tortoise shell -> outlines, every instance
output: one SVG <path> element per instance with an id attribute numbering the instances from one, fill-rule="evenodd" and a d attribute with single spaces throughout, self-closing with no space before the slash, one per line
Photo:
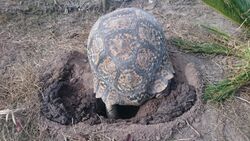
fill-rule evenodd
<path id="1" fill-rule="evenodd" d="M 93 26 L 89 35 L 87 48 L 90 65 L 94 75 L 94 91 L 96 94 L 96 98 L 102 98 L 105 104 L 112 105 L 116 104 L 123 105 L 138 105 L 155 96 L 155 94 L 164 90 L 168 85 L 173 76 L 174 71 L 171 62 L 170 62 L 166 46 L 166 40 L 162 28 L 155 18 L 150 14 L 142 10 L 135 8 L 124 8 L 112 12 L 101 17 L 97 21 Z"/>

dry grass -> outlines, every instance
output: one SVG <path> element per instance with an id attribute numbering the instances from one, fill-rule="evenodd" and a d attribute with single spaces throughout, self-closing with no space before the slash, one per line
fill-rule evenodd
<path id="1" fill-rule="evenodd" d="M 6 76 L 10 77 L 7 79 L 3 79 L 1 82 L 0 88 L 3 93 L 0 100 L 1 102 L 0 108 L 2 109 L 6 107 L 6 106 L 10 108 L 15 108 L 19 106 L 17 103 L 30 103 L 30 100 L 33 99 L 35 94 L 37 93 L 38 87 L 35 83 L 37 79 L 36 72 L 32 69 L 35 67 L 33 67 L 29 64 L 23 64 L 21 65 L 16 65 L 14 66 L 6 72 L 5 71 L 5 76 Z M 9 105 L 13 105 L 11 107 L 7 106 Z"/>
<path id="2" fill-rule="evenodd" d="M 76 12 L 69 15 L 65 15 L 61 13 L 58 10 L 45 13 L 37 6 L 27 10 L 22 10 L 18 12 L 8 9 L 10 13 L 0 13 L 0 75 L 0 140 L 26 140 L 45 140 L 43 131 L 40 130 L 39 119 L 39 101 L 37 96 L 39 89 L 38 79 L 39 71 L 43 65 L 53 61 L 53 56 L 72 50 L 77 50 L 83 52 L 86 41 L 81 39 L 86 39 L 91 26 L 95 19 L 100 13 L 91 10 L 88 15 L 84 12 Z M 8 112 L 9 109 L 10 113 L 7 121 L 6 118 L 7 115 L 2 112 Z M 26 110 L 16 111 L 14 110 L 23 108 Z M 87 6 L 92 3 L 87 3 L 82 6 Z M 32 5 L 36 2 L 30 1 Z M 91 7 L 95 9 L 99 7 Z"/>
<path id="3" fill-rule="evenodd" d="M 1 77 L 0 86 L 0 111 L 2 112 L 8 109 L 14 112 L 8 115 L 4 113 L 0 115 L 0 140 L 7 140 L 5 141 L 14 140 L 39 140 L 41 133 L 39 129 L 38 123 L 39 113 L 39 103 L 37 95 L 39 88 L 37 83 L 39 62 L 37 61 L 44 55 L 43 53 L 47 51 L 43 46 L 43 40 L 35 35 L 33 35 L 37 33 L 29 29 L 27 31 L 27 26 L 33 25 L 33 29 L 40 20 L 39 18 L 26 19 L 28 18 L 24 15 L 20 14 L 19 16 L 15 15 L 9 16 L 8 13 L 4 16 L 8 16 L 9 21 L 1 25 L 2 28 L 0 52 L 1 58 L 4 64 L 0 68 L 0 79 Z M 20 108 L 25 110 L 17 111 L 15 112 L 15 110 Z M 26 34 L 30 32 L 31 34 Z"/>
<path id="4" fill-rule="evenodd" d="M 1 119 L 0 120 L 1 133 L 0 140 L 34 140 L 39 134 L 39 130 L 37 125 L 38 115 L 38 111 L 39 111 L 38 107 L 37 92 L 39 89 L 36 83 L 37 78 L 37 74 L 34 69 L 30 64 L 25 64 L 21 65 L 17 65 L 8 70 L 3 77 L 8 77 L 8 79 L 2 79 L 0 87 L 1 94 L 0 103 L 0 110 L 8 109 L 12 110 L 22 108 L 25 110 L 17 111 L 12 113 L 6 118 L 7 114 L 0 115 Z"/>
<path id="5" fill-rule="evenodd" d="M 248 111 L 249 109 L 249 105 L 244 101 L 236 99 L 229 99 L 223 103 L 211 104 L 207 104 L 208 109 L 214 114 L 213 120 L 209 121 L 213 123 L 211 129 L 212 130 L 219 134 L 217 134 L 219 140 L 223 140 L 227 139 L 224 135 L 226 131 L 231 132 L 235 132 L 232 137 L 231 140 L 235 139 L 239 140 L 250 141 L 250 137 L 249 133 L 250 129 L 250 120 L 249 115 L 250 115 Z M 249 99 L 250 98 L 248 94 L 246 93 L 241 92 L 241 96 L 245 99 Z"/>

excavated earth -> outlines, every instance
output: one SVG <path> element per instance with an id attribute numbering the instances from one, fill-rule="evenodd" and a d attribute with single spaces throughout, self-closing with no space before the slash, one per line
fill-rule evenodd
<path id="1" fill-rule="evenodd" d="M 176 121 L 180 115 L 183 119 L 183 121 L 194 119 L 202 106 L 201 97 L 202 86 L 199 73 L 192 61 L 180 53 L 171 53 L 171 58 L 174 63 L 175 77 L 171 84 L 170 92 L 168 91 L 164 91 L 155 98 L 146 102 L 141 107 L 123 106 L 118 107 L 118 111 L 121 118 L 119 119 L 107 119 L 105 113 L 105 105 L 101 99 L 96 99 L 93 90 L 92 76 L 86 55 L 76 51 L 69 52 L 61 55 L 51 63 L 44 67 L 45 72 L 41 73 L 40 81 L 43 86 L 39 95 L 41 103 L 41 114 L 49 120 L 45 120 L 49 126 L 52 125 L 51 128 L 59 127 L 65 125 L 70 125 L 75 128 L 80 127 L 76 134 L 82 134 L 83 131 L 86 135 L 98 129 L 104 130 L 102 126 L 106 126 L 109 128 L 113 128 L 112 134 L 125 138 L 132 133 L 139 133 L 143 138 L 147 138 L 147 132 L 158 130 L 159 125 L 165 125 L 163 129 L 167 130 L 171 129 L 175 126 L 182 126 L 187 123 L 180 123 Z M 130 130 L 127 134 L 115 133 L 118 131 L 125 128 Z M 142 129 L 148 131 L 142 134 L 141 133 Z M 59 123 L 56 127 L 53 122 Z M 90 138 L 83 135 L 82 138 Z"/>
<path id="2" fill-rule="evenodd" d="M 91 71 L 88 63 L 86 55 L 75 51 L 65 55 L 46 67 L 46 71 L 41 77 L 41 81 L 43 85 L 40 96 L 41 104 L 41 111 L 44 116 L 53 121 L 66 125 L 73 124 L 80 122 L 89 123 L 90 125 L 99 124 L 104 122 L 111 123 L 126 121 L 130 123 L 147 124 L 151 124 L 162 123 L 170 121 L 181 115 L 190 109 L 195 103 L 197 99 L 197 94 L 201 88 L 199 83 L 198 73 L 193 64 L 181 63 L 186 59 L 175 56 L 174 58 L 176 75 L 174 80 L 172 81 L 170 93 L 166 90 L 164 91 L 158 96 L 139 107 L 131 106 L 118 106 L 118 112 L 120 119 L 116 120 L 107 119 L 105 113 L 105 105 L 101 99 L 96 99 L 93 92 Z"/>

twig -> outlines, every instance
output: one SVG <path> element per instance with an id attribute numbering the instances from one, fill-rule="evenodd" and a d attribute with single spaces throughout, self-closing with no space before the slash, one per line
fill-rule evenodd
<path id="1" fill-rule="evenodd" d="M 56 0 L 54 0 L 54 5 L 57 5 L 58 4 Z"/>
<path id="2" fill-rule="evenodd" d="M 2 131 L 2 136 L 4 141 L 7 141 L 6 136 L 5 138 L 4 128 Z"/>
<path id="3" fill-rule="evenodd" d="M 100 120 L 102 124 L 103 122 L 103 121 L 101 117 L 97 114 L 97 116 Z"/>
<path id="4" fill-rule="evenodd" d="M 10 110 L 11 109 L 0 110 L 0 115 L 6 115 L 6 123 L 8 121 L 9 115 L 11 115 L 13 123 L 16 125 L 16 122 L 14 113 L 24 110 L 26 109 L 24 108 L 18 108 L 20 109 Z"/>
<path id="5" fill-rule="evenodd" d="M 173 141 L 189 141 L 194 139 L 192 138 L 182 138 L 184 139 L 179 139 Z"/>
<path id="6" fill-rule="evenodd" d="M 61 130 L 61 135 L 63 136 L 64 140 L 65 141 L 69 140 L 68 139 L 66 135 L 64 135 L 64 134 Z"/>
<path id="7" fill-rule="evenodd" d="M 199 136 L 197 137 L 201 137 L 200 133 L 192 126 L 191 127 L 190 123 L 186 120 L 187 125 Z"/>
<path id="8" fill-rule="evenodd" d="M 74 119 L 72 117 L 72 125 L 74 133 L 77 134 L 76 130 L 75 129 Z"/>
<path id="9" fill-rule="evenodd" d="M 236 97 L 236 98 L 245 102 L 249 104 L 250 104 L 250 102 L 245 99 L 244 99 L 240 97 Z"/>
<path id="10" fill-rule="evenodd" d="M 9 110 L 11 109 L 0 110 L 0 115 L 4 115 L 14 113 L 25 110 L 25 108 L 17 108 L 19 109 Z"/>
<path id="11" fill-rule="evenodd" d="M 13 111 L 11 111 L 12 119 L 13 123 L 16 125 L 15 115 L 14 115 Z"/>
<path id="12" fill-rule="evenodd" d="M 237 31 L 243 26 L 248 19 L 247 17 L 236 30 Z"/>

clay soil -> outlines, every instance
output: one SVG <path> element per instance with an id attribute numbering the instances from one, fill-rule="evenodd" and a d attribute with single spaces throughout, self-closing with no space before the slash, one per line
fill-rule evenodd
<path id="1" fill-rule="evenodd" d="M 120 7 L 137 7 L 142 8 L 155 16 L 163 26 L 168 42 L 169 53 L 176 73 L 170 89 L 163 92 L 158 96 L 138 107 L 119 106 L 119 119 L 107 119 L 105 111 L 105 106 L 101 99 L 96 99 L 93 90 L 92 76 L 86 54 L 86 44 L 90 28 L 99 17 L 104 14 L 98 1 L 88 1 L 80 3 L 68 3 L 64 1 L 52 2 L 46 1 L 37 3 L 33 1 L 9 0 L 2 0 L 0 4 L 0 95 L 0 110 L 7 109 L 21 109 L 14 112 L 15 125 L 10 114 L 6 121 L 5 115 L 0 115 L 0 127 L 1 133 L 0 140 L 56 140 L 107 141 L 111 140 L 124 141 L 150 140 L 148 141 L 163 140 L 209 141 L 213 140 L 246 141 L 250 140 L 250 105 L 236 97 L 241 97 L 250 102 L 248 87 L 244 88 L 234 97 L 221 104 L 209 103 L 202 100 L 205 85 L 218 82 L 229 74 L 231 65 L 236 59 L 224 56 L 208 56 L 201 54 L 191 54 L 180 50 L 171 44 L 171 39 L 176 36 L 195 41 L 209 41 L 210 34 L 199 26 L 203 24 L 216 27 L 230 34 L 235 34 L 239 32 L 237 26 L 225 19 L 198 0 L 165 0 L 152 2 L 137 0 L 110 5 L 108 12 Z"/>

